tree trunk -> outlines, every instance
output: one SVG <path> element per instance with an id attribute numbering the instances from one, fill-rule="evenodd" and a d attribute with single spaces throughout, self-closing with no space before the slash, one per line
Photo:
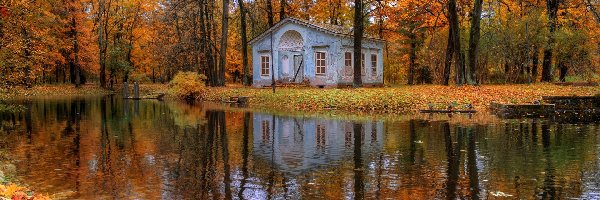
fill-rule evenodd
<path id="1" fill-rule="evenodd" d="M 250 84 L 249 79 L 248 57 L 247 43 L 246 22 L 246 10 L 242 0 L 238 0 L 238 3 L 240 7 L 240 20 L 241 29 L 240 34 L 241 32 L 242 52 L 243 74 L 243 84 L 247 86 L 251 85 Z"/>
<path id="2" fill-rule="evenodd" d="M 267 0 L 267 8 L 268 22 L 269 28 L 273 26 L 274 24 L 274 18 L 273 11 L 272 0 Z"/>
<path id="3" fill-rule="evenodd" d="M 286 0 L 280 0 L 280 21 L 286 18 L 285 14 Z"/>
<path id="4" fill-rule="evenodd" d="M 450 0 L 448 4 L 448 9 L 450 25 L 453 31 L 451 32 L 450 37 L 452 37 L 453 45 L 453 55 L 455 60 L 456 72 L 456 84 L 460 85 L 464 83 L 465 73 L 463 62 L 463 57 L 461 56 L 460 37 L 460 29 L 458 20 L 458 16 L 456 6 L 456 0 Z"/>
<path id="5" fill-rule="evenodd" d="M 362 87 L 361 64 L 362 52 L 361 54 L 362 46 L 363 24 L 363 4 L 362 0 L 355 0 L 354 17 L 354 41 L 353 39 L 354 47 L 354 57 L 353 55 L 354 61 L 353 60 L 354 68 L 354 72 L 353 77 L 354 75 L 353 87 Z"/>
<path id="6" fill-rule="evenodd" d="M 556 29 L 557 25 L 557 14 L 560 0 L 547 0 L 547 13 L 549 21 L 550 37 L 544 51 L 544 55 L 542 67 L 542 82 L 551 82 L 553 78 L 552 75 L 552 67 L 553 47 L 555 43 L 554 33 Z"/>
<path id="7" fill-rule="evenodd" d="M 106 52 L 106 48 L 105 44 L 107 39 L 103 37 L 106 32 L 104 25 L 105 27 L 105 22 L 102 17 L 106 18 L 104 9 L 104 0 L 99 0 L 99 4 L 98 17 L 99 22 L 98 35 L 99 35 L 98 40 L 98 44 L 100 49 L 99 53 L 100 67 L 100 72 L 99 77 L 100 85 L 102 88 L 106 88 L 106 56 L 105 58 Z"/>
<path id="8" fill-rule="evenodd" d="M 539 57 L 538 52 L 539 52 L 537 48 L 537 47 L 534 46 L 533 49 L 534 52 L 533 53 L 532 67 L 531 71 L 532 77 L 532 82 L 537 82 L 538 72 Z"/>
<path id="9" fill-rule="evenodd" d="M 81 81 L 80 73 L 79 52 L 78 36 L 77 27 L 77 23 L 74 15 L 72 18 L 72 23 L 73 43 L 73 51 L 74 57 L 73 61 L 74 67 L 74 75 L 72 74 L 71 76 L 75 76 L 75 78 L 74 83 L 76 87 L 80 87 Z"/>
<path id="10" fill-rule="evenodd" d="M 409 53 L 409 61 L 408 80 L 408 85 L 413 85 L 414 83 L 415 76 L 416 72 L 416 46 L 417 48 L 416 34 L 411 32 L 408 36 L 410 44 Z"/>
<path id="11" fill-rule="evenodd" d="M 223 0 L 222 27 L 221 25 L 222 31 L 221 38 L 221 42 L 220 46 L 221 46 L 220 52 L 219 75 L 218 80 L 219 78 L 218 86 L 224 86 L 225 84 L 225 74 L 227 55 L 227 50 L 228 28 L 229 0 Z"/>
<path id="12" fill-rule="evenodd" d="M 566 77 L 568 73 L 568 68 L 564 63 L 560 62 L 559 61 L 558 66 L 560 71 L 559 80 L 560 82 L 564 82 L 566 81 Z"/>
<path id="13" fill-rule="evenodd" d="M 454 31 L 452 26 L 449 27 L 448 35 L 448 39 L 446 51 L 446 55 L 444 63 L 444 71 L 443 84 L 445 85 L 449 85 L 451 70 L 452 61 L 452 57 L 454 53 L 454 48 L 453 46 L 454 44 L 452 35 L 454 34 L 452 32 Z"/>
<path id="14" fill-rule="evenodd" d="M 476 73 L 477 65 L 478 47 L 480 36 L 480 24 L 483 0 L 475 0 L 472 15 L 471 23 L 471 27 L 469 39 L 468 62 L 468 70 L 469 72 L 467 80 L 469 84 L 477 84 Z"/>
<path id="15" fill-rule="evenodd" d="M 22 27 L 21 32 L 22 30 L 23 41 L 24 45 L 23 46 L 23 57 L 28 60 L 31 59 L 32 54 L 31 53 L 31 40 L 29 34 L 29 33 L 25 27 Z M 28 88 L 32 88 L 32 83 L 30 78 L 31 74 L 31 67 L 29 63 L 25 61 L 24 66 L 24 70 L 25 76 L 22 83 Z"/>

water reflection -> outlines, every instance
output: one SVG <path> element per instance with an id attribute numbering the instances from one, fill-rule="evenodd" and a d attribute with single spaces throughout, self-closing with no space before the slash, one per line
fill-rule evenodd
<path id="1" fill-rule="evenodd" d="M 212 109 L 202 105 L 190 105 L 171 102 L 122 100 L 114 95 L 101 98 L 53 100 L 37 100 L 20 102 L 29 109 L 21 113 L 0 113 L 0 147 L 10 153 L 18 169 L 18 176 L 39 191 L 46 193 L 63 193 L 69 198 L 94 199 L 105 198 L 182 199 L 341 199 L 477 199 L 510 198 L 526 199 L 577 198 L 600 198 L 600 141 L 599 126 L 595 124 L 561 124 L 533 119 L 511 120 L 484 124 L 416 119 L 401 121 L 367 120 L 362 121 L 319 118 L 281 116 L 265 113 L 238 112 Z"/>

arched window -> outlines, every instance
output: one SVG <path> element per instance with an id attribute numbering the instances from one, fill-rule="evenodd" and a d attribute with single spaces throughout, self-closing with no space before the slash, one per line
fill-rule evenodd
<path id="1" fill-rule="evenodd" d="M 292 30 L 287 30 L 281 37 L 279 43 L 279 50 L 284 51 L 301 51 L 303 47 L 304 41 L 300 33 L 296 31 Z"/>

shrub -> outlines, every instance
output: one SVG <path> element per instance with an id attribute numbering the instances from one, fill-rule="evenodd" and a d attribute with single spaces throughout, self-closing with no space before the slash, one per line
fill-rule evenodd
<path id="1" fill-rule="evenodd" d="M 169 93 L 177 98 L 185 100 L 194 100 L 201 99 L 203 93 L 205 89 L 205 84 L 206 76 L 192 72 L 178 72 L 170 83 L 169 86 Z"/>

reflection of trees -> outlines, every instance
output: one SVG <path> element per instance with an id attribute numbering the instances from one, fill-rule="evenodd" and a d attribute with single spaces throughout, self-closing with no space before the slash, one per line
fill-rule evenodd
<path id="1" fill-rule="evenodd" d="M 244 113 L 243 122 L 243 135 L 242 156 L 242 178 L 240 182 L 240 188 L 238 194 L 238 198 L 240 199 L 244 199 L 244 190 L 245 192 L 248 176 L 248 167 L 249 147 L 249 143 L 250 121 L 250 115 L 249 111 Z"/>
<path id="2" fill-rule="evenodd" d="M 469 176 L 469 183 L 471 195 L 471 199 L 479 199 L 480 185 L 479 181 L 479 177 L 477 163 L 476 144 L 475 131 L 470 127 L 467 128 L 467 132 L 468 136 L 467 155 L 467 168 Z"/>
<path id="3" fill-rule="evenodd" d="M 488 199 L 491 192 L 501 191 L 516 198 L 558 198 L 581 197 L 587 181 L 594 185 L 598 180 L 589 180 L 598 168 L 597 125 L 548 124 L 544 121 L 532 120 L 506 121 L 506 123 L 478 125 L 419 120 L 384 123 L 384 133 L 378 135 L 364 123 L 357 126 L 346 121 L 340 121 L 348 127 L 339 126 L 339 146 L 344 150 L 342 159 L 333 165 L 297 175 L 285 174 L 275 167 L 268 155 L 261 159 L 253 155 L 253 133 L 260 141 L 262 132 L 252 132 L 251 113 L 235 114 L 212 111 L 206 112 L 198 107 L 175 106 L 151 101 L 140 101 L 139 114 L 124 116 L 134 106 L 127 106 L 118 98 L 107 97 L 103 99 L 31 102 L 29 114 L 25 112 L 11 115 L 0 115 L 3 124 L 14 124 L 19 129 L 10 134 L 3 132 L 6 139 L 15 142 L 3 145 L 18 149 L 14 157 L 31 162 L 18 167 L 37 189 L 53 184 L 59 190 L 75 188 L 85 194 L 101 195 L 107 198 L 121 198 L 129 194 L 138 194 L 142 198 L 170 197 L 174 199 L 251 198 L 290 198 L 346 197 L 359 199 L 380 198 L 432 199 L 457 198 Z M 303 136 L 306 131 L 301 119 L 289 119 L 295 142 L 313 138 Z M 267 143 L 272 143 L 276 132 L 282 132 L 284 121 L 276 117 L 277 124 L 268 123 Z M 366 140 L 382 136 L 382 146 L 365 144 Z M 275 150 L 289 147 L 286 151 L 296 153 L 295 149 L 281 144 Z M 58 168 L 65 170 L 41 175 L 40 171 L 47 172 Z M 334 135 L 336 129 L 326 129 L 327 136 Z M 185 119 L 177 119 L 180 115 L 174 112 L 186 112 Z M 365 128 L 372 133 L 365 137 Z M 329 127 L 330 121 L 320 120 Z M 82 196 L 77 198 L 92 198 L 95 196 Z M 337 142 L 328 137 L 327 142 Z"/>
<path id="4" fill-rule="evenodd" d="M 231 171 L 229 149 L 229 141 L 225 121 L 225 113 L 222 111 L 207 111 L 206 115 L 208 120 L 206 125 L 200 125 L 193 127 L 188 126 L 183 129 L 183 134 L 179 142 L 178 160 L 173 173 L 177 174 L 174 180 L 173 193 L 185 199 L 205 199 L 218 198 L 222 196 L 226 199 L 232 199 L 231 182 Z M 221 195 L 221 188 L 225 191 Z M 219 167 L 222 163 L 222 168 Z"/>
<path id="5" fill-rule="evenodd" d="M 550 143 L 550 132 L 548 123 L 541 124 L 543 153 L 546 161 L 546 167 L 544 168 L 545 174 L 543 182 L 543 189 L 541 199 L 553 199 L 558 197 L 556 193 L 557 193 L 556 188 L 555 172 L 555 168 L 553 167 Z M 561 135 L 558 132 L 557 135 Z M 558 140 L 561 137 L 557 137 Z"/>
<path id="6" fill-rule="evenodd" d="M 354 199 L 364 199 L 363 166 L 362 154 L 362 150 L 363 128 L 361 123 L 353 123 L 354 137 Z"/>
<path id="7" fill-rule="evenodd" d="M 460 147 L 453 147 L 451 134 L 450 131 L 450 126 L 447 122 L 443 124 L 443 131 L 446 150 L 447 160 L 447 170 L 446 175 L 447 173 L 446 183 L 445 188 L 446 186 L 446 195 L 447 199 L 456 199 L 456 189 L 458 180 L 459 168 L 459 161 L 460 157 L 459 152 Z M 460 144 L 460 140 L 458 140 L 457 144 Z"/>

